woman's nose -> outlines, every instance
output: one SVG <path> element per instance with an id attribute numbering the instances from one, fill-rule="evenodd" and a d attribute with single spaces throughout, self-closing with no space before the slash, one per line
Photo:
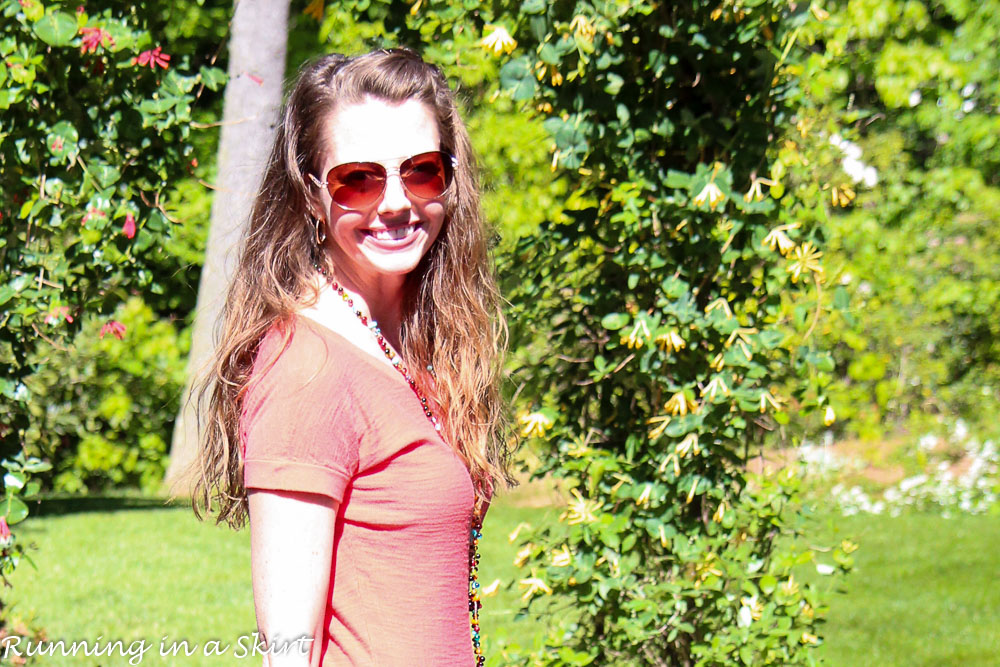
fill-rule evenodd
<path id="1" fill-rule="evenodd" d="M 411 203 L 408 197 L 400 176 L 398 172 L 388 174 L 385 190 L 378 207 L 378 213 L 382 215 L 396 213 L 411 209 Z"/>

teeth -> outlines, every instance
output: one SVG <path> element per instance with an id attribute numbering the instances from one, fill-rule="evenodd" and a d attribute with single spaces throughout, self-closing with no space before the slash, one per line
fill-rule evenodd
<path id="1" fill-rule="evenodd" d="M 384 241 L 391 241 L 404 239 L 410 235 L 415 229 L 416 225 L 406 225 L 404 226 L 382 230 L 370 230 L 371 235 L 377 240 Z"/>

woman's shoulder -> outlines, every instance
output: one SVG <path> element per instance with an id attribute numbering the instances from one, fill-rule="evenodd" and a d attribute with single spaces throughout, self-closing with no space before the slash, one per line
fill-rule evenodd
<path id="1" fill-rule="evenodd" d="M 302 386 L 333 381 L 341 384 L 349 381 L 355 374 L 357 352 L 352 349 L 352 344 L 341 336 L 306 317 L 296 315 L 284 321 L 274 323 L 261 341 L 254 363 L 253 376 L 254 381 L 287 382 Z"/>

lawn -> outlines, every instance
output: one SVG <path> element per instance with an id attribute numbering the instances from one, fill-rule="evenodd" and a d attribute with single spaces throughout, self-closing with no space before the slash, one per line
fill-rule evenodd
<path id="1" fill-rule="evenodd" d="M 40 570 L 21 565 L 4 599 L 14 604 L 14 615 L 31 619 L 52 640 L 124 640 L 126 649 L 132 641 L 145 640 L 150 647 L 141 664 L 260 664 L 234 659 L 242 638 L 255 630 L 249 580 L 248 534 L 196 521 L 188 508 L 164 506 L 160 500 L 132 498 L 49 501 L 19 530 L 19 537 L 38 544 L 34 558 Z M 1000 644 L 1000 534 L 996 517 L 961 516 L 949 519 L 915 514 L 896 518 L 864 516 L 836 520 L 837 531 L 858 541 L 857 570 L 848 578 L 847 591 L 834 597 L 821 651 L 831 665 L 859 666 L 870 665 L 995 665 Z M 484 531 L 482 582 L 513 581 L 518 573 L 511 563 L 516 550 L 506 537 L 521 521 L 535 522 L 555 516 L 555 509 L 523 506 L 515 499 L 497 502 L 489 513 Z M 514 622 L 517 590 L 503 590 L 485 601 L 483 624 L 487 651 L 492 637 L 516 638 L 526 645 L 543 621 Z M 38 664 L 126 665 L 127 658 L 79 657 L 38 660 Z M 168 644 L 185 640 L 199 651 L 184 660 L 158 657 L 163 637 Z M 232 645 L 226 658 L 199 655 L 210 639 Z"/>

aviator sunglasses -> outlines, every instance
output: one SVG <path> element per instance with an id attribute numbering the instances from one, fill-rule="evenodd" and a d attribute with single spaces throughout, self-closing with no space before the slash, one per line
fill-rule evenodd
<path id="1" fill-rule="evenodd" d="M 398 173 L 405 191 L 419 199 L 433 199 L 445 193 L 452 182 L 456 160 L 451 154 L 440 150 L 417 154 L 403 161 L 398 168 L 387 168 L 376 162 L 351 162 L 335 166 L 328 171 L 324 182 L 310 173 L 309 177 L 317 187 L 326 187 L 333 201 L 343 208 L 357 210 L 366 208 L 380 199 L 385 191 L 389 174 Z"/>

